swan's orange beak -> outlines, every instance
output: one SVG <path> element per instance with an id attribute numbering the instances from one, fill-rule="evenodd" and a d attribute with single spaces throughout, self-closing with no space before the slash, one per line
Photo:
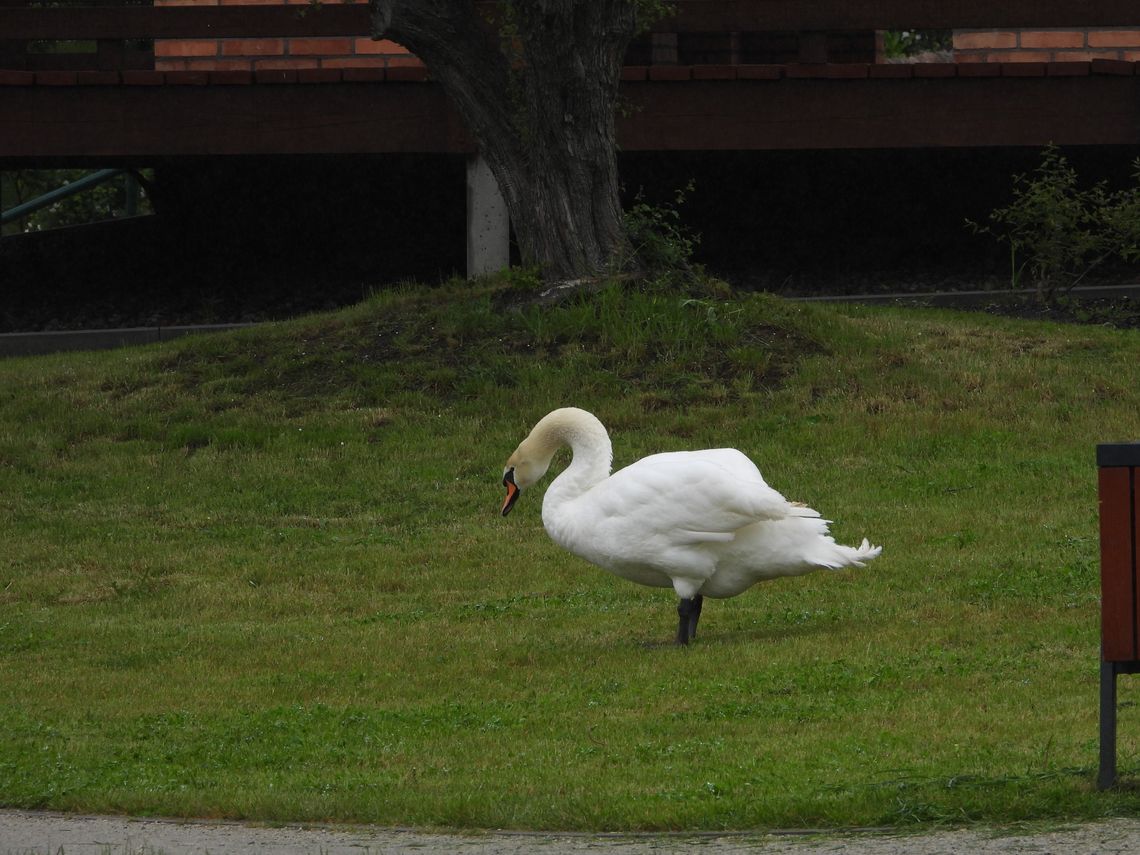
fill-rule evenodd
<path id="1" fill-rule="evenodd" d="M 507 489 L 507 494 L 504 500 L 501 511 L 501 515 L 505 517 L 510 511 L 520 494 L 520 488 L 515 484 L 513 467 L 504 475 L 503 484 Z"/>

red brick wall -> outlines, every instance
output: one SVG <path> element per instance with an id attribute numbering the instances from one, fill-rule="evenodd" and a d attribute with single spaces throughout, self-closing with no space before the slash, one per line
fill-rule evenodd
<path id="1" fill-rule="evenodd" d="M 345 37 L 331 38 L 268 38 L 155 40 L 155 70 L 166 71 L 197 70 L 258 70 L 279 69 L 420 66 L 421 62 L 401 46 L 389 40 L 374 41 L 366 37 Z M 260 3 L 306 5 L 310 0 L 155 0 L 155 5 L 251 5 Z M 366 0 L 348 0 L 348 2 L 366 2 Z"/>
<path id="2" fill-rule="evenodd" d="M 401 46 L 391 41 L 348 36 L 333 38 L 193 39 L 155 41 L 155 69 L 160 70 L 236 70 L 421 66 L 420 61 Z M 1117 59 L 1140 61 L 1140 30 L 1097 28 L 1086 30 L 1064 29 L 1023 30 L 955 30 L 953 35 L 954 57 L 957 62 L 1084 61 L 1095 59 Z M 311 0 L 155 0 L 155 5 L 220 5 L 285 4 L 306 5 Z M 790 61 L 790 56 L 781 60 L 767 59 L 763 61 Z M 347 2 L 368 2 L 364 0 L 343 0 Z"/>
<path id="3" fill-rule="evenodd" d="M 1104 28 L 1086 30 L 1060 29 L 1026 30 L 955 30 L 953 36 L 955 60 L 959 62 L 1026 62 L 1087 61 L 1093 59 L 1117 59 L 1133 61 L 1140 60 L 1140 30 L 1128 30 Z"/>

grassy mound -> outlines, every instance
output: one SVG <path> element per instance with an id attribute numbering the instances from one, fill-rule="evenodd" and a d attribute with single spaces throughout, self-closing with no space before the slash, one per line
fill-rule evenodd
<path id="1" fill-rule="evenodd" d="M 728 828 L 1076 818 L 1137 811 L 1136 791 L 1095 794 L 1098 553 L 1093 445 L 1140 433 L 1140 333 L 932 311 L 806 306 L 764 297 L 697 297 L 614 289 L 555 308 L 521 307 L 507 281 L 472 286 L 397 289 L 346 311 L 138 350 L 0 362 L 0 754 L 0 804 L 68 810 L 511 828 Z M 566 403 L 592 409 L 612 431 L 618 467 L 654 451 L 733 444 L 755 458 L 772 486 L 823 511 L 844 543 L 868 536 L 886 550 L 868 569 L 776 581 L 705 609 L 700 640 L 690 649 L 671 648 L 674 597 L 611 577 L 554 547 L 540 527 L 540 488 L 524 496 L 510 519 L 498 518 L 501 462 L 540 415 Z M 1140 712 L 1123 677 L 1120 754 L 1125 773 L 1140 774 Z"/>

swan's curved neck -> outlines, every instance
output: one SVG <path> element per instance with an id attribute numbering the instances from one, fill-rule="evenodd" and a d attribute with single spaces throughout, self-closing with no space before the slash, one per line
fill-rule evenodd
<path id="1" fill-rule="evenodd" d="M 586 411 L 574 408 L 563 408 L 552 412 L 538 422 L 528 438 L 548 460 L 560 446 L 569 444 L 573 455 L 570 465 L 554 481 L 548 489 L 544 501 L 544 511 L 548 504 L 572 500 L 609 476 L 612 460 L 612 446 L 605 428 L 598 419 Z"/>

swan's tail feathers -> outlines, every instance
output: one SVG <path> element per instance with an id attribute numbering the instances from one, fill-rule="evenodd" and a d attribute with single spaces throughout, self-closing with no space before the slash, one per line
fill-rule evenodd
<path id="1" fill-rule="evenodd" d="M 792 516 L 806 518 L 818 518 L 821 516 L 819 512 L 800 502 L 789 502 L 789 515 Z M 831 521 L 825 521 L 826 524 Z"/>
<path id="2" fill-rule="evenodd" d="M 818 556 L 815 563 L 823 567 L 836 570 L 851 567 L 860 567 L 865 566 L 866 562 L 876 558 L 882 551 L 882 546 L 873 546 L 865 537 L 857 548 L 836 543 L 828 536 L 827 554 Z"/>
<path id="3" fill-rule="evenodd" d="M 876 546 L 871 545 L 867 538 L 864 538 L 859 547 L 853 549 L 857 566 L 862 566 L 865 562 L 873 559 L 879 556 L 882 551 L 882 545 Z"/>

